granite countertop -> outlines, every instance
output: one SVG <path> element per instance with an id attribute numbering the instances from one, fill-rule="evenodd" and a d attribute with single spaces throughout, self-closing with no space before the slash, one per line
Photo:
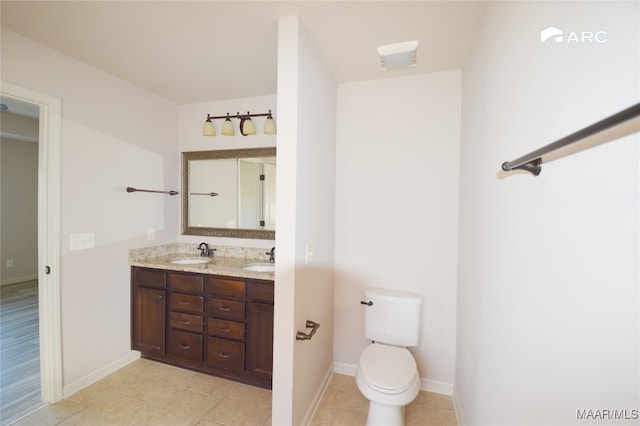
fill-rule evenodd
<path id="1" fill-rule="evenodd" d="M 243 268 L 248 265 L 269 265 L 269 262 L 264 260 L 264 256 L 258 257 L 254 256 L 255 249 L 250 251 L 227 250 L 223 247 L 218 248 L 223 255 L 206 258 L 200 256 L 188 245 L 170 245 L 143 249 L 129 250 L 129 265 L 134 266 L 167 270 L 220 275 L 243 278 L 258 279 L 275 281 L 275 272 L 265 272 L 248 271 Z M 207 259 L 208 263 L 198 264 L 176 264 L 170 262 L 177 259 Z M 264 250 L 260 249 L 260 254 L 264 254 Z M 233 254 L 240 256 L 234 258 Z"/>

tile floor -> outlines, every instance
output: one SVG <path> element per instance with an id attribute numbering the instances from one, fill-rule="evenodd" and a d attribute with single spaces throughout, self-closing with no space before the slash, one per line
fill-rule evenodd
<path id="1" fill-rule="evenodd" d="M 132 426 L 153 425 L 187 425 L 210 426 L 271 425 L 271 391 L 261 389 L 147 360 L 140 359 L 60 402 L 52 405 L 46 406 L 17 422 L 15 426 L 82 425 L 128 425 Z M 358 390 L 353 377 L 335 374 L 311 424 L 315 426 L 344 425 L 364 425 L 366 420 L 367 402 Z M 451 398 L 426 392 L 422 392 L 406 410 L 406 425 L 457 425 Z"/>

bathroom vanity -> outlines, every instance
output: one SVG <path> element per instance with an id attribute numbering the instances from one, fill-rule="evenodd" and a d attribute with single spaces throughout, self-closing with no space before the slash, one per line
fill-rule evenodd
<path id="1" fill-rule="evenodd" d="M 272 383 L 273 346 L 274 281 L 272 273 L 251 273 L 244 270 L 245 260 L 217 259 L 203 265 L 175 265 L 170 262 L 174 256 L 131 262 L 132 320 L 132 348 L 140 351 L 143 357 L 261 387 L 271 389 Z"/>

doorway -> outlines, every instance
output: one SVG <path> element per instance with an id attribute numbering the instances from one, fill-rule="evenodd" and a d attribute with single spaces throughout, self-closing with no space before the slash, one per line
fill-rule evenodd
<path id="1" fill-rule="evenodd" d="M 42 405 L 40 383 L 40 365 L 38 291 L 38 162 L 39 106 L 2 96 L 0 100 L 1 172 L 1 214 L 0 239 L 2 256 L 0 290 L 0 394 L 0 425 L 4 426 Z"/>
<path id="2" fill-rule="evenodd" d="M 62 399 L 62 372 L 61 349 L 60 308 L 60 188 L 61 103 L 59 99 L 25 88 L 2 81 L 1 94 L 3 101 L 25 105 L 38 111 L 37 156 L 37 242 L 30 242 L 36 245 L 35 281 L 36 288 L 22 293 L 37 292 L 37 342 L 39 346 L 40 400 L 44 403 L 53 403 Z M 3 254 L 3 262 L 16 259 L 5 259 Z M 3 412 L 2 424 L 5 424 Z"/>

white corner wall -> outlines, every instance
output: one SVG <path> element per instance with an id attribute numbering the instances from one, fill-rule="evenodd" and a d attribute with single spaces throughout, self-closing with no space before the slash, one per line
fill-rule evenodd
<path id="1" fill-rule="evenodd" d="M 503 161 L 511 160 L 593 123 L 640 101 L 640 19 L 638 2 L 494 2 L 489 5 L 485 21 L 464 71 L 460 200 L 460 232 L 456 383 L 456 400 L 463 425 L 637 424 L 640 397 L 639 306 L 639 129 L 636 121 L 633 134 L 545 164 L 538 178 L 522 172 L 506 175 L 499 171 Z M 606 31 L 606 43 L 571 43 L 571 32 L 584 32 Z M 564 42 L 540 42 L 540 32 L 551 25 L 564 31 Z M 579 411 L 592 410 L 591 420 L 579 419 Z M 609 418 L 602 410 L 616 411 L 619 419 Z"/>
<path id="2" fill-rule="evenodd" d="M 335 332 L 335 353 L 336 371 L 354 375 L 360 354 L 369 342 L 364 334 L 364 309 L 360 304 L 366 287 L 381 287 L 418 292 L 423 295 L 421 338 L 419 346 L 411 349 L 417 361 L 423 389 L 449 394 L 453 391 L 455 355 L 459 149 L 461 94 L 461 71 L 437 73 L 345 84 L 338 87 L 338 129 L 336 183 L 336 271 L 335 320 L 338 325 Z"/>
<path id="3" fill-rule="evenodd" d="M 278 169 L 277 190 L 278 206 L 276 228 L 277 257 L 275 299 L 273 409 L 272 420 L 274 425 L 295 425 L 308 423 L 326 382 L 333 369 L 334 295 L 334 214 L 336 123 L 336 85 L 297 15 L 279 19 L 278 72 L 278 110 L 280 114 L 278 141 Z M 320 327 L 312 340 L 296 341 L 295 336 L 297 330 L 308 332 L 305 326 L 307 320 L 318 322 Z M 313 254 L 307 261 L 307 245 Z"/>
<path id="4" fill-rule="evenodd" d="M 63 382 L 65 396 L 97 379 L 130 358 L 130 277 L 127 256 L 130 248 L 175 241 L 179 228 L 180 198 L 156 194 L 126 193 L 126 186 L 148 189 L 178 189 L 180 184 L 178 148 L 177 106 L 146 91 L 2 28 L 1 43 L 2 58 L 1 74 L 4 81 L 61 99 L 62 106 L 60 246 L 61 258 L 60 285 L 61 289 Z M 95 233 L 95 248 L 70 252 L 70 235 L 74 233 Z M 155 228 L 156 240 L 147 242 L 147 228 Z"/>

